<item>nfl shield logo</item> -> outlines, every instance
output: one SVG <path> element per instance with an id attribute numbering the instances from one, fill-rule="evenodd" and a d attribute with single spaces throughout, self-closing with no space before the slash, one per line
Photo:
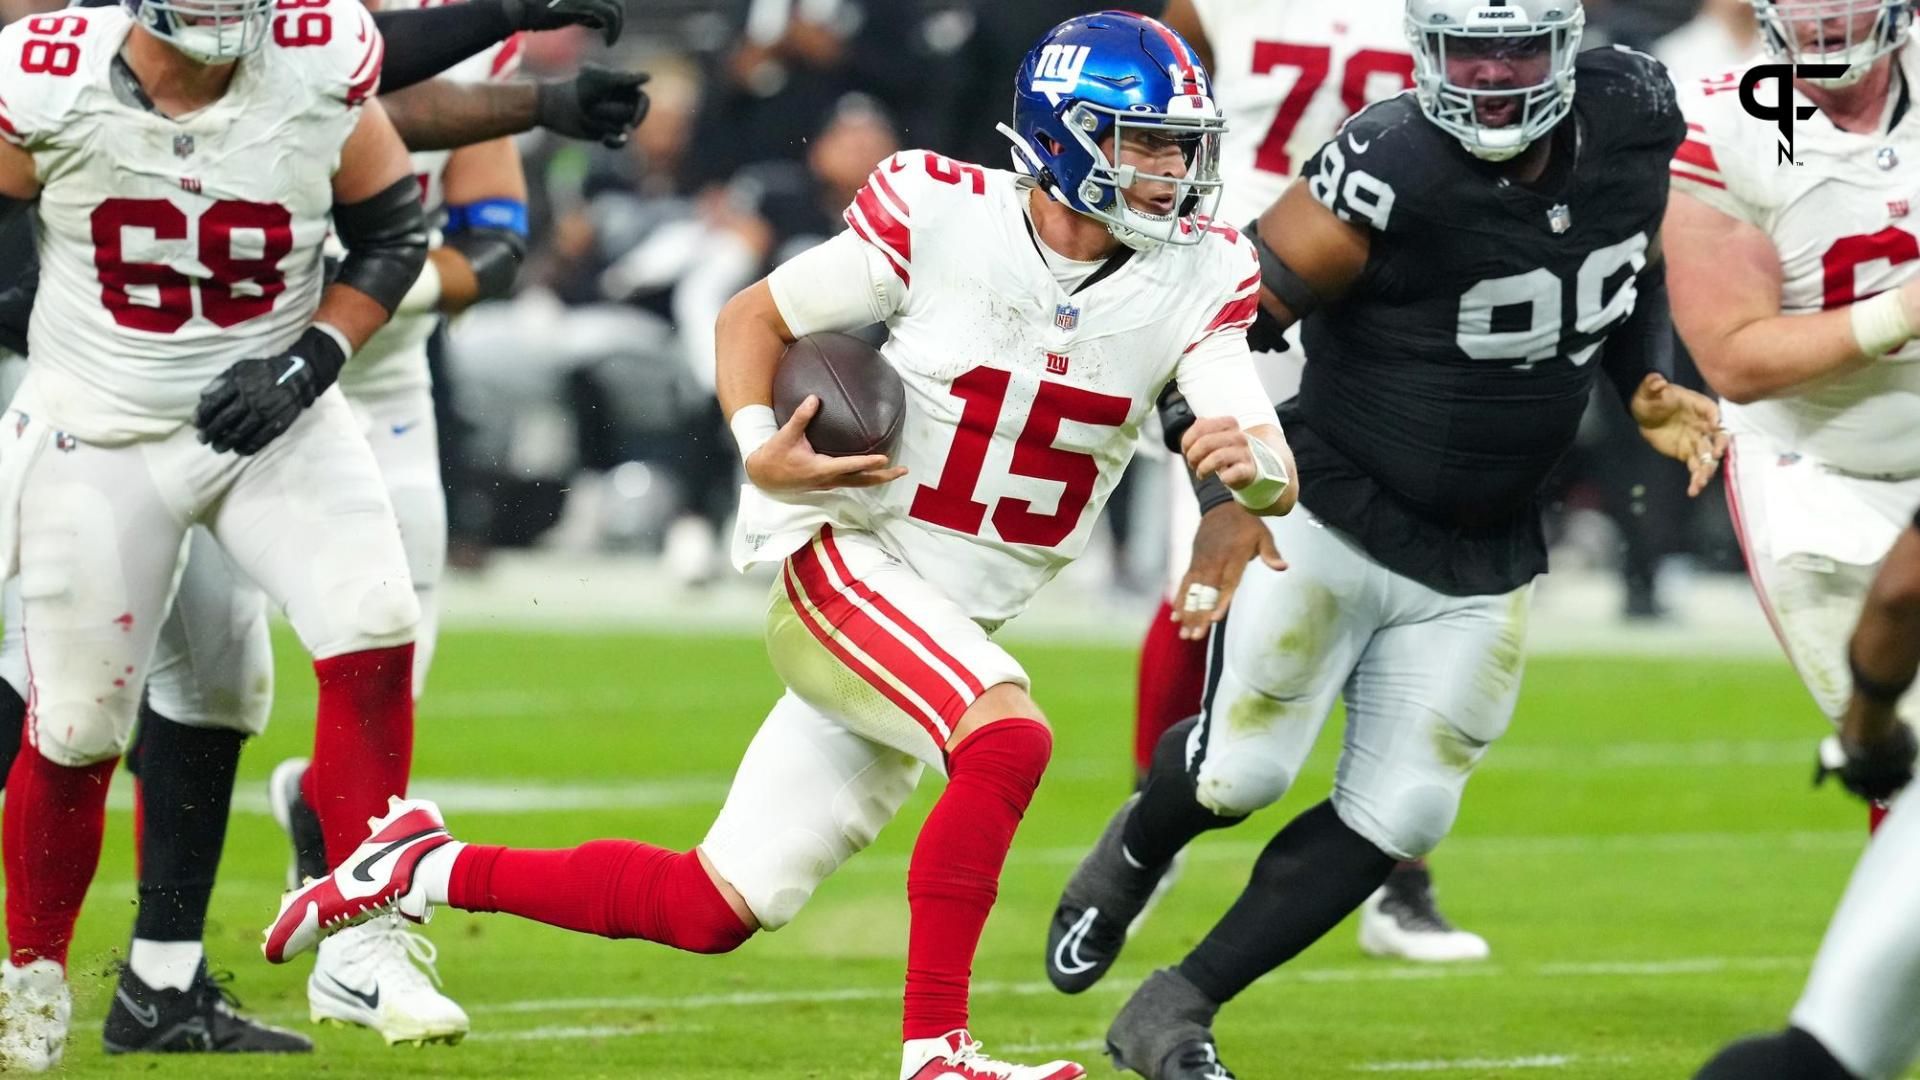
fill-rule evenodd
<path id="1" fill-rule="evenodd" d="M 195 141 L 193 136 L 189 134 L 176 134 L 173 140 L 173 151 L 178 158 L 187 158 L 195 151 Z"/>
<path id="2" fill-rule="evenodd" d="M 1073 331 L 1076 327 L 1080 309 L 1068 303 L 1056 306 L 1053 322 L 1056 327 L 1063 331 Z"/>
<path id="3" fill-rule="evenodd" d="M 1565 233 L 1571 226 L 1570 208 L 1563 204 L 1557 204 L 1548 210 L 1548 218 L 1551 230 L 1556 234 Z"/>

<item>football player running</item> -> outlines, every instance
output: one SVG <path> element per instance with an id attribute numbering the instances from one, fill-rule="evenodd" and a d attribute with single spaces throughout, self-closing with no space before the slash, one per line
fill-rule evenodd
<path id="1" fill-rule="evenodd" d="M 1847 640 L 1876 571 L 1920 497 L 1920 307 L 1920 230 L 1907 221 L 1913 189 L 1920 181 L 1920 120 L 1910 114 L 1920 79 L 1920 53 L 1910 44 L 1913 8 L 1900 0 L 1760 0 L 1755 4 L 1768 61 L 1833 65 L 1829 75 L 1792 81 L 1792 109 L 1808 110 L 1793 128 L 1793 164 L 1782 161 L 1778 128 L 1747 115 L 1739 104 L 1742 71 L 1685 86 L 1680 97 L 1690 131 L 1672 164 L 1673 197 L 1667 218 L 1675 323 L 1707 381 L 1722 395 L 1730 442 L 1727 493 L 1753 585 L 1784 650 L 1822 713 L 1837 723 L 1848 706 Z M 1920 696 L 1909 695 L 1898 707 L 1908 724 L 1920 719 Z"/>
<path id="2" fill-rule="evenodd" d="M 1308 356 L 1299 396 L 1280 408 L 1304 471 L 1303 512 L 1263 522 L 1235 512 L 1207 514 L 1195 548 L 1283 553 L 1291 569 L 1249 566 L 1227 620 L 1213 632 L 1202 715 L 1160 743 L 1142 795 L 1121 809 L 1067 885 L 1049 932 L 1049 971 L 1062 989 L 1083 990 L 1105 974 L 1164 868 L 1191 839 L 1275 803 L 1293 784 L 1337 696 L 1346 699 L 1344 748 L 1331 797 L 1294 818 L 1257 858 L 1247 890 L 1179 966 L 1152 973 L 1108 1030 L 1117 1061 L 1154 1080 L 1228 1077 L 1210 1030 L 1218 1008 L 1326 933 L 1377 889 L 1398 861 L 1424 856 L 1449 832 L 1472 769 L 1508 725 L 1519 689 L 1533 579 L 1547 568 L 1538 504 L 1543 482 L 1573 440 L 1594 380 L 1603 368 L 1651 445 L 1688 466 L 1694 493 L 1714 474 L 1721 451 L 1713 402 L 1672 385 L 1659 372 L 1670 349 L 1658 235 L 1667 195 L 1666 165 L 1684 130 L 1670 82 L 1656 61 L 1625 49 L 1577 54 L 1584 12 L 1568 0 L 1410 0 L 1404 10 L 1418 88 L 1358 112 L 1259 221 L 1265 306 L 1283 324 L 1301 319 Z M 1193 626 L 1211 621 L 1204 602 L 1180 613 Z M 1203 417 L 1183 437 L 1206 436 L 1217 422 Z"/>
<path id="3" fill-rule="evenodd" d="M 1222 144 L 1222 221 L 1251 224 L 1276 200 L 1300 164 L 1328 141 L 1352 112 L 1413 85 L 1413 62 L 1403 28 L 1403 5 L 1397 0 L 1372 0 L 1356 5 L 1306 4 L 1284 0 L 1172 0 L 1161 18 L 1193 43 L 1214 78 L 1215 95 L 1230 126 Z M 1137 776 L 1144 780 L 1157 742 L 1171 726 L 1198 713 L 1205 674 L 1206 627 L 1183 623 L 1175 610 L 1197 584 L 1196 602 L 1216 591 L 1215 617 L 1224 615 L 1246 565 L 1230 561 L 1240 553 L 1193 549 L 1200 513 L 1179 454 L 1168 457 L 1169 553 L 1165 597 L 1141 647 L 1134 747 Z M 1439 909 L 1425 859 L 1400 863 L 1361 908 L 1357 924 L 1359 944 L 1367 954 L 1428 962 L 1479 960 L 1490 954 L 1484 937 L 1455 927 Z M 1296 326 L 1283 337 L 1269 332 L 1263 320 L 1249 334 L 1266 385 L 1277 401 L 1293 395 L 1304 358 Z"/>
<path id="4" fill-rule="evenodd" d="M 1890 1080 L 1905 1075 L 1920 1056 L 1920 1026 L 1912 1021 L 1920 1011 L 1920 919 L 1920 805 L 1911 793 L 1894 797 L 1912 783 L 1916 753 L 1915 734 L 1899 712 L 1920 667 L 1920 515 L 1916 515 L 1887 553 L 1862 603 L 1862 613 L 1846 652 L 1853 686 L 1835 734 L 1822 747 L 1822 769 L 1872 805 L 1893 805 L 1857 866 L 1827 933 L 1787 1031 L 1742 1041 L 1725 1049 L 1698 1074 L 1698 1080 Z"/>
<path id="5" fill-rule="evenodd" d="M 282 606 L 314 658 L 320 686 L 315 762 L 330 841 L 350 852 L 359 823 L 405 787 L 413 733 L 408 677 L 418 612 L 396 526 L 370 450 L 333 383 L 349 355 L 385 323 L 425 261 L 426 229 L 403 145 L 375 102 L 384 44 L 365 9 L 346 0 L 317 0 L 276 19 L 272 0 L 130 0 L 126 6 L 22 19 L 0 33 L 0 194 L 13 206 L 36 198 L 42 280 L 28 334 L 35 361 L 11 405 L 0 467 L 0 564 L 19 573 L 31 705 L 24 746 L 12 762 L 4 822 L 10 957 L 0 974 L 4 1064 L 37 1071 L 60 1060 L 71 1010 L 64 963 L 79 908 L 98 861 L 109 777 L 126 746 L 189 528 L 204 523 L 227 555 Z M 351 248 L 333 285 L 323 284 L 319 251 L 330 221 Z"/>
<path id="6" fill-rule="evenodd" d="M 883 163 L 846 212 L 849 229 L 736 296 L 718 321 L 719 393 L 742 448 L 750 481 L 736 536 L 736 562 L 780 564 L 767 622 L 768 655 L 787 688 L 749 746 L 724 807 L 703 844 L 683 853 L 618 839 L 553 852 L 455 843 L 431 803 L 398 801 L 347 866 L 287 897 L 265 941 L 269 959 L 281 962 L 346 923 L 394 909 L 418 919 L 438 905 L 513 914 L 605 937 L 639 937 L 691 951 L 724 952 L 792 920 L 823 878 L 875 838 L 930 766 L 948 781 L 917 841 L 906 883 L 911 912 L 900 1077 L 924 1080 L 1072 1080 L 1085 1070 L 1067 1061 L 1027 1067 L 989 1058 L 969 1032 L 969 970 L 1011 841 L 1050 757 L 1052 737 L 1020 665 L 989 636 L 1080 551 L 1162 388 L 1172 379 L 1211 424 L 1187 442 L 1188 459 L 1255 512 L 1282 514 L 1294 503 L 1291 456 L 1251 367 L 1244 334 L 1257 306 L 1258 258 L 1238 232 L 1210 224 L 1222 120 L 1188 46 L 1154 19 L 1112 11 L 1063 22 L 1031 50 L 1017 74 L 1011 173 L 911 150 Z M 897 457 L 825 458 L 804 437 L 816 400 L 776 427 L 770 405 L 773 373 L 786 345 L 801 335 L 880 322 L 891 330 L 883 354 L 907 386 L 907 413 Z"/>
<path id="7" fill-rule="evenodd" d="M 309 1039 L 240 1014 L 233 996 L 209 975 L 201 939 L 224 838 L 234 776 L 244 738 L 264 728 L 271 704 L 273 675 L 263 596 L 241 576 L 203 527 L 194 527 L 186 568 L 160 635 L 127 764 L 138 775 L 140 897 L 133 936 L 101 1037 L 107 1052 L 282 1052 L 311 1050 Z M 557 0 L 553 4 L 484 0 L 456 7 L 390 8 L 372 14 L 387 43 L 380 81 L 384 105 L 391 85 L 408 101 L 395 120 L 403 138 L 433 145 L 477 142 L 532 125 L 612 143 L 622 140 L 645 114 L 644 75 L 584 68 L 574 76 L 537 83 L 503 82 L 519 56 L 516 31 L 582 23 L 618 36 L 622 10 L 606 0 Z M 373 1019 L 388 1038 L 454 1038 L 467 1029 L 464 1015 L 413 962 L 431 963 L 432 945 L 393 926 L 367 927 L 359 949 L 339 941 L 310 981 L 316 1015 L 351 1022 Z M 383 478 L 388 480 L 423 609 L 431 607 L 432 535 L 419 520 L 439 505 L 438 485 L 424 482 L 438 457 L 426 433 L 401 457 L 390 425 L 386 439 L 370 429 Z M 16 581 L 7 583 L 5 640 L 0 642 L 0 783 L 10 768 L 25 715 L 26 661 Z M 485 212 L 490 188 L 510 216 L 521 182 L 501 159 L 501 144 L 456 155 L 455 200 Z M 14 282 L 0 315 L 0 339 L 23 348 L 38 266 L 30 228 L 23 228 L 26 249 L 7 263 Z M 277 791 L 294 795 L 274 808 L 283 821 L 298 818 L 306 838 L 307 873 L 325 874 L 324 842 L 315 815 L 303 805 L 290 815 L 303 769 L 295 765 Z M 503 275 L 498 250 L 515 242 L 482 225 L 430 256 L 437 264 L 470 245 L 492 256 L 495 289 Z M 365 381 L 353 379 L 399 330 L 390 324 L 343 371 L 343 389 L 351 395 Z M 26 372 L 25 358 L 5 357 L 0 365 L 7 398 Z M 415 172 L 439 174 L 448 154 L 419 154 Z M 406 313 L 426 296 L 418 280 L 396 322 L 433 316 Z M 403 92 L 449 63 L 460 64 L 449 77 Z M 422 194 L 438 213 L 440 180 Z M 341 957 L 353 958 L 349 971 L 326 970 Z M 405 389 L 370 400 L 401 400 Z M 89 0 L 76 7 L 114 6 Z"/>

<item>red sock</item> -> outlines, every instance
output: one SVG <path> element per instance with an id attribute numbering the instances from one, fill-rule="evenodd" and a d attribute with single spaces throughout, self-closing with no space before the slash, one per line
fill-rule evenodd
<path id="1" fill-rule="evenodd" d="M 23 744 L 9 775 L 3 826 L 7 928 L 12 961 L 17 967 L 44 958 L 66 966 L 69 946 L 84 896 L 97 868 L 104 834 L 106 799 L 117 757 L 74 769 L 51 762 L 32 746 Z"/>
<path id="2" fill-rule="evenodd" d="M 1179 638 L 1180 625 L 1171 620 L 1172 606 L 1164 600 L 1154 617 L 1141 648 L 1136 701 L 1135 760 L 1138 774 L 1144 776 L 1151 764 L 1153 752 L 1163 734 L 1174 725 L 1199 712 L 1204 689 L 1207 649 L 1206 640 L 1188 641 Z"/>
<path id="3" fill-rule="evenodd" d="M 639 938 L 698 953 L 722 953 L 734 950 L 754 932 L 732 910 L 694 852 L 677 853 L 635 841 L 599 840 L 566 850 L 533 850 L 467 845 L 456 858 L 449 883 L 449 904 L 475 912 L 504 912 L 567 929 L 618 939 Z"/>
<path id="4" fill-rule="evenodd" d="M 997 895 L 998 882 L 1014 835 L 1048 763 L 1053 742 L 1047 727 L 1032 719 L 1014 718 L 989 723 L 968 737 L 948 756 L 949 782 L 923 826 L 912 854 L 908 876 L 910 924 L 903 1030 L 905 1040 L 936 1038 L 967 1025 L 971 967 L 985 923 Z"/>
<path id="5" fill-rule="evenodd" d="M 1869 802 L 1869 835 L 1876 833 L 1889 813 L 1889 807 L 1878 802 Z"/>
<path id="6" fill-rule="evenodd" d="M 412 660 L 414 644 L 356 652 L 314 661 L 319 691 L 313 758 L 303 780 L 303 794 L 321 820 L 329 865 L 339 865 L 367 837 L 369 819 L 385 815 L 389 796 L 405 794 L 413 740 Z"/>

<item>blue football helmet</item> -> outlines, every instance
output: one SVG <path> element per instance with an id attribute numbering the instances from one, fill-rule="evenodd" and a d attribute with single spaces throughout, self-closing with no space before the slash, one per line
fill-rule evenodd
<path id="1" fill-rule="evenodd" d="M 1219 145 L 1227 123 L 1211 96 L 1208 76 L 1187 42 L 1155 19 L 1127 12 L 1109 11 L 1071 19 L 1054 28 L 1027 54 L 1016 75 L 1013 125 L 998 127 L 1013 142 L 1013 166 L 1058 201 L 1106 224 L 1116 238 L 1136 250 L 1163 244 L 1197 244 L 1205 234 L 1202 219 L 1210 218 L 1220 196 Z M 1151 141 L 1174 140 L 1187 163 L 1183 176 L 1148 174 L 1120 161 L 1121 142 L 1144 137 Z M 1128 203 L 1124 191 L 1139 181 L 1172 184 L 1174 195 L 1170 211 L 1160 215 Z"/>
<path id="2" fill-rule="evenodd" d="M 275 0 L 120 0 L 136 22 L 189 57 L 204 64 L 229 64 L 259 49 L 266 39 Z"/>

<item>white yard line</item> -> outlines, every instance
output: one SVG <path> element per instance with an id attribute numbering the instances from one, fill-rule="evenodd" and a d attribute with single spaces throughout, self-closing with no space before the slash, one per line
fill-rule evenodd
<path id="1" fill-rule="evenodd" d="M 1493 1058 L 1444 1059 L 1375 1062 L 1356 1064 L 1352 1069 L 1363 1072 L 1431 1072 L 1538 1069 L 1553 1069 L 1564 1068 L 1579 1060 L 1576 1056 L 1563 1054 L 1546 1054 L 1497 1059 Z M 1609 1061 L 1624 1060 L 1609 1057 Z"/>
<path id="2" fill-rule="evenodd" d="M 641 1023 L 625 1025 L 556 1025 L 517 1030 L 493 1032 L 483 1031 L 468 1035 L 465 1041 L 492 1041 L 505 1042 L 591 1040 L 640 1036 L 690 1034 L 708 1030 L 705 1026 L 669 1025 Z"/>

